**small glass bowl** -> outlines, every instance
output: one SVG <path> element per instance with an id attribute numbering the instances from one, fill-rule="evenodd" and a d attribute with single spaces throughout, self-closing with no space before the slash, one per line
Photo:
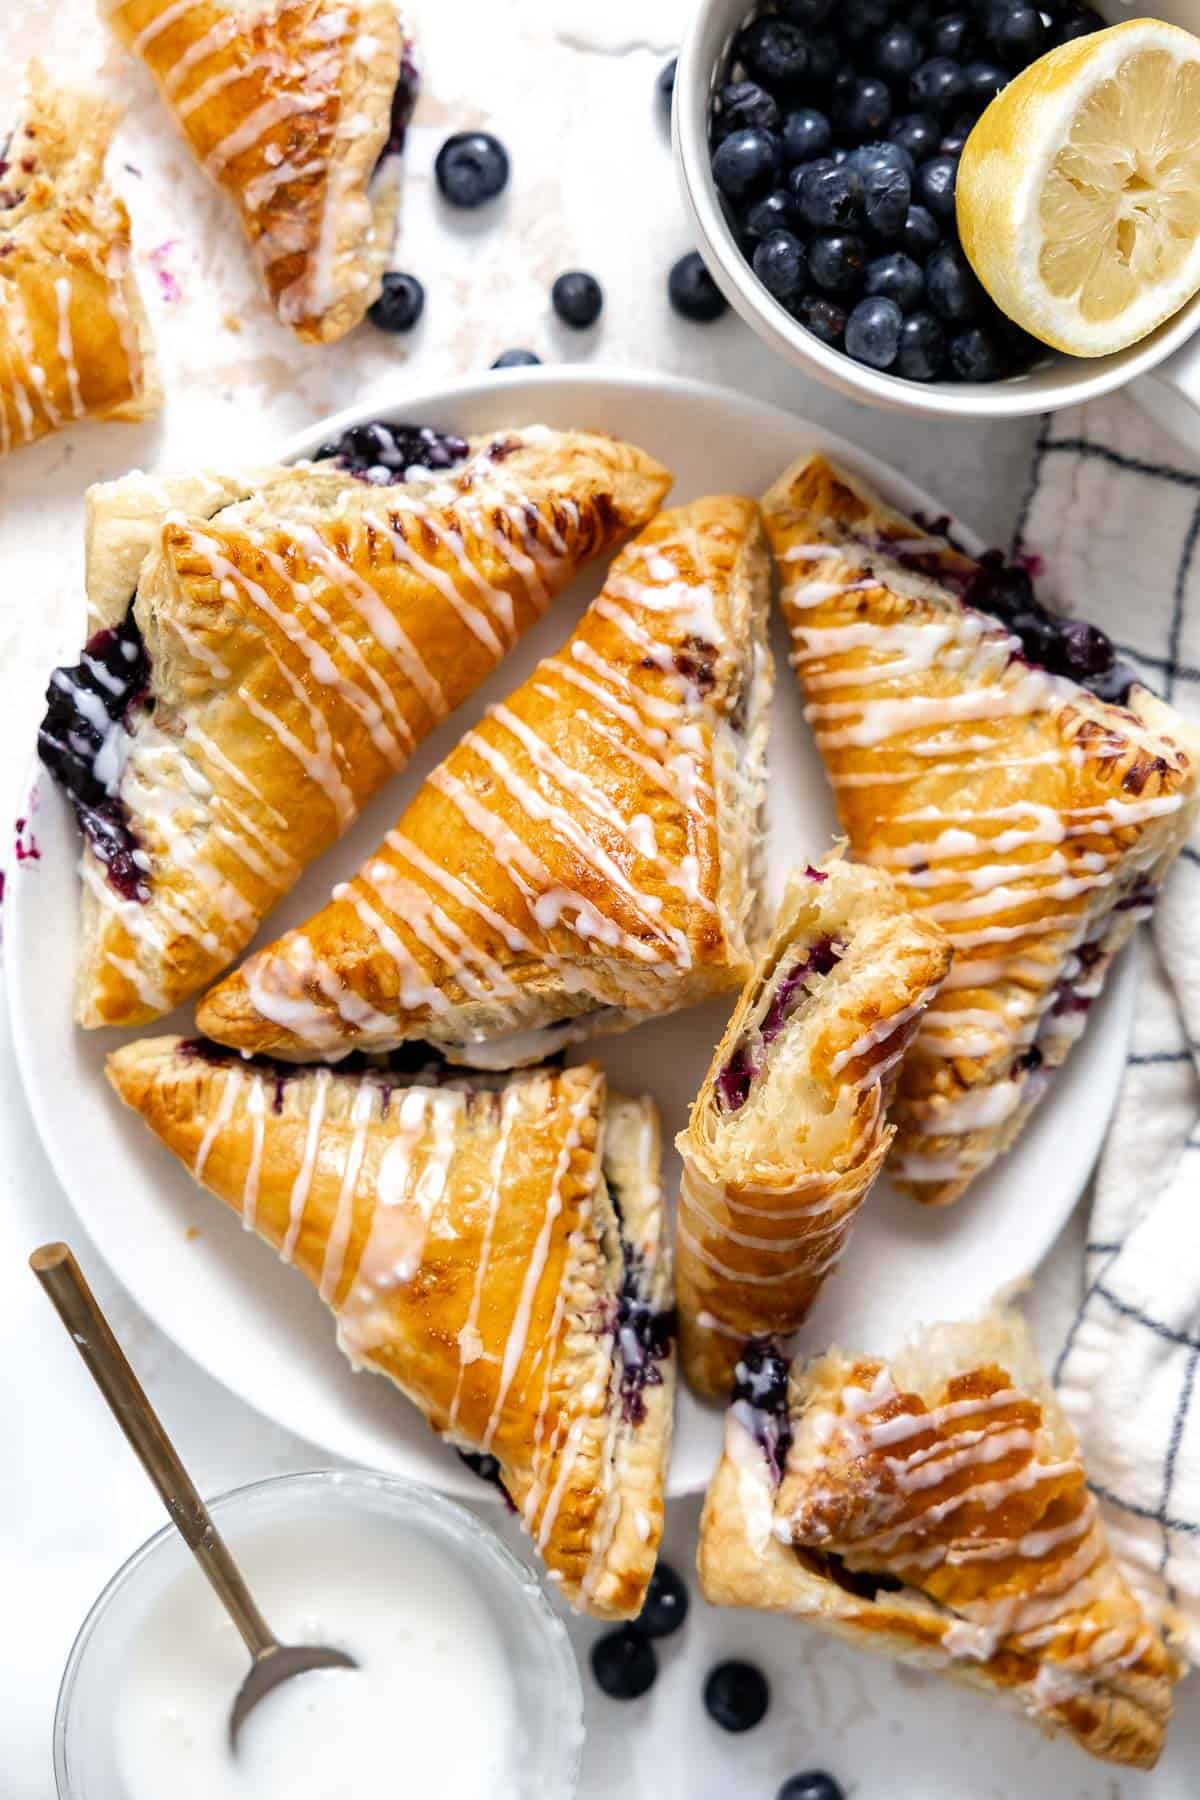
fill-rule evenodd
<path id="1" fill-rule="evenodd" d="M 265 1527 L 314 1518 L 327 1522 L 338 1515 L 351 1523 L 369 1514 L 423 1532 L 466 1565 L 496 1620 L 515 1685 L 519 1738 L 516 1761 L 521 1773 L 520 1800 L 571 1800 L 577 1790 L 583 1735 L 583 1696 L 576 1662 L 565 1630 L 533 1573 L 468 1511 L 420 1485 L 366 1471 L 323 1470 L 271 1478 L 232 1490 L 211 1502 L 209 1507 L 235 1557 L 242 1542 Z M 190 1554 L 173 1526 L 166 1526 L 137 1550 L 110 1580 L 90 1610 L 71 1649 L 59 1691 L 53 1731 L 54 1767 L 59 1800 L 128 1800 L 118 1772 L 112 1730 L 114 1688 L 141 1626 L 160 1595 L 189 1565 Z"/>

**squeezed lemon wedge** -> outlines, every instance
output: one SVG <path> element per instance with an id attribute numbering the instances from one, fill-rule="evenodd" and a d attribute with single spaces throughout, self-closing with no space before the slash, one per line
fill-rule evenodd
<path id="1" fill-rule="evenodd" d="M 1030 333 L 1055 348 L 1083 358 L 1104 355 L 1136 342 L 1177 311 L 1200 287 L 1200 40 L 1174 25 L 1138 18 L 1070 42 L 1031 64 L 991 101 L 967 139 L 958 171 L 956 203 L 961 244 L 979 279 L 1003 312 Z"/>

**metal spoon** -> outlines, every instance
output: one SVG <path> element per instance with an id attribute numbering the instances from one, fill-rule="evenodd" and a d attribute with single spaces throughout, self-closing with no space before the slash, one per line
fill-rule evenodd
<path id="1" fill-rule="evenodd" d="M 229 1720 L 229 1748 L 236 1753 L 238 1735 L 247 1717 L 265 1696 L 289 1678 L 316 1669 L 359 1667 L 354 1658 L 342 1651 L 326 1647 L 282 1645 L 268 1628 L 211 1517 L 110 1328 L 68 1245 L 57 1241 L 34 1250 L 29 1264 L 45 1289 L 124 1434 L 164 1502 L 169 1515 L 237 1629 L 252 1658 L 251 1667 L 235 1697 Z"/>

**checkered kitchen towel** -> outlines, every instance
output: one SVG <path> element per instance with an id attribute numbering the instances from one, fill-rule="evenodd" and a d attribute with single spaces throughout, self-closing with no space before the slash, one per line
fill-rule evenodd
<path id="1" fill-rule="evenodd" d="M 1064 1321 L 1055 1375 L 1063 1402 L 1078 1432 L 1115 1549 L 1134 1583 L 1156 1611 L 1168 1604 L 1181 1620 L 1193 1661 L 1200 1663 L 1200 839 L 1192 840 L 1167 883 L 1144 942 L 1136 1018 L 1123 1087 L 1091 1195 L 1084 1262 L 1073 1318 Z M 1022 550 L 1043 560 L 1040 590 L 1054 607 L 1099 623 L 1159 693 L 1200 722 L 1200 467 L 1127 399 L 1116 396 L 1044 420 L 1018 538 Z"/>

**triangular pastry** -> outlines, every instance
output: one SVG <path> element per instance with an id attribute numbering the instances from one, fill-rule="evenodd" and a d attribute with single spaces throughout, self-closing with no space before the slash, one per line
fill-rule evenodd
<path id="1" fill-rule="evenodd" d="M 239 1048 L 304 1060 L 425 1039 L 456 1060 L 494 1068 L 533 1062 L 570 1041 L 626 1027 L 737 985 L 749 971 L 748 924 L 754 901 L 771 663 L 765 640 L 768 559 L 755 503 L 724 495 L 661 514 L 615 562 L 604 588 L 564 647 L 467 735 L 424 784 L 396 827 L 322 912 L 255 956 L 205 998 L 198 1015 L 204 1034 Z"/>
<path id="2" fill-rule="evenodd" d="M 890 1362 L 833 1351 L 807 1365 L 792 1364 L 762 1340 L 752 1346 L 740 1370 L 722 1458 L 702 1515 L 698 1565 L 704 1594 L 714 1603 L 782 1612 L 865 1647 L 1012 1699 L 1042 1728 L 1066 1732 L 1095 1757 L 1150 1768 L 1160 1753 L 1171 1709 L 1170 1683 L 1180 1672 L 1119 1571 L 1087 1485 L 1078 1444 L 1041 1371 L 1023 1320 L 1006 1312 L 976 1323 L 930 1327 Z"/>
<path id="3" fill-rule="evenodd" d="M 506 1079 L 472 1076 L 438 1081 L 375 1069 L 351 1073 L 248 1062 L 197 1041 L 163 1038 L 126 1045 L 108 1057 L 108 1076 L 117 1093 L 198 1179 L 307 1276 L 337 1316 L 339 1344 L 353 1361 L 389 1376 L 422 1411 L 433 1428 L 482 1469 L 496 1473 L 561 1590 L 575 1607 L 603 1617 L 633 1617 L 640 1611 L 661 1535 L 674 1384 L 669 1254 L 659 1177 L 659 1127 L 652 1102 L 608 1096 L 596 1067 L 538 1071 Z"/>
<path id="4" fill-rule="evenodd" d="M 86 841 L 78 1016 L 84 1025 L 140 1023 L 161 1015 L 220 973 L 246 945 L 264 915 L 437 723 L 471 694 L 578 570 L 652 516 L 670 482 L 665 470 L 636 449 L 612 439 L 531 427 L 470 442 L 395 427 L 387 440 L 450 466 L 409 470 L 397 485 L 377 486 L 334 460 L 237 476 L 111 484 L 95 498 L 89 525 L 88 570 L 101 623 L 77 666 L 53 674 L 38 750 L 74 802 Z M 135 598 L 120 590 L 133 573 Z"/>
<path id="5" fill-rule="evenodd" d="M 942 926 L 953 946 L 954 967 L 904 1063 L 893 1113 L 899 1132 L 890 1168 L 899 1184 L 929 1204 L 953 1200 L 1009 1145 L 1079 1034 L 1115 953 L 1150 909 L 1167 868 L 1189 833 L 1197 811 L 1198 733 L 1113 660 L 1112 645 L 1094 627 L 1045 613 L 1022 572 L 965 557 L 933 526 L 916 526 L 818 456 L 789 468 L 764 499 L 764 516 L 779 570 L 795 663 L 853 856 L 890 871 L 908 904 Z"/>
<path id="6" fill-rule="evenodd" d="M 353 328 L 378 295 L 393 244 L 399 197 L 400 154 L 418 89 L 412 39 L 394 0 L 111 0 L 101 0 L 101 9 L 115 34 L 149 69 L 178 128 L 208 176 L 233 200 L 277 317 L 305 342 L 330 342 Z"/>
<path id="7" fill-rule="evenodd" d="M 818 868 L 797 869 L 789 881 L 770 940 L 740 998 L 677 1145 L 683 1164 L 676 1253 L 682 1363 L 689 1382 L 701 1394 L 726 1397 L 746 1340 L 763 1335 L 788 1336 L 799 1326 L 841 1255 L 855 1218 L 883 1163 L 893 1136 L 886 1110 L 901 1059 L 949 966 L 949 951 L 938 927 L 908 910 L 887 874 L 845 862 L 835 853 Z"/>
<path id="8" fill-rule="evenodd" d="M 157 409 L 162 399 L 148 322 L 132 269 L 129 215 L 104 178 L 103 165 L 120 110 L 84 93 L 52 88 L 36 62 L 29 69 L 27 99 L 20 122 L 6 140 L 0 138 L 0 453 L 28 443 L 81 418 L 139 420 Z"/>

